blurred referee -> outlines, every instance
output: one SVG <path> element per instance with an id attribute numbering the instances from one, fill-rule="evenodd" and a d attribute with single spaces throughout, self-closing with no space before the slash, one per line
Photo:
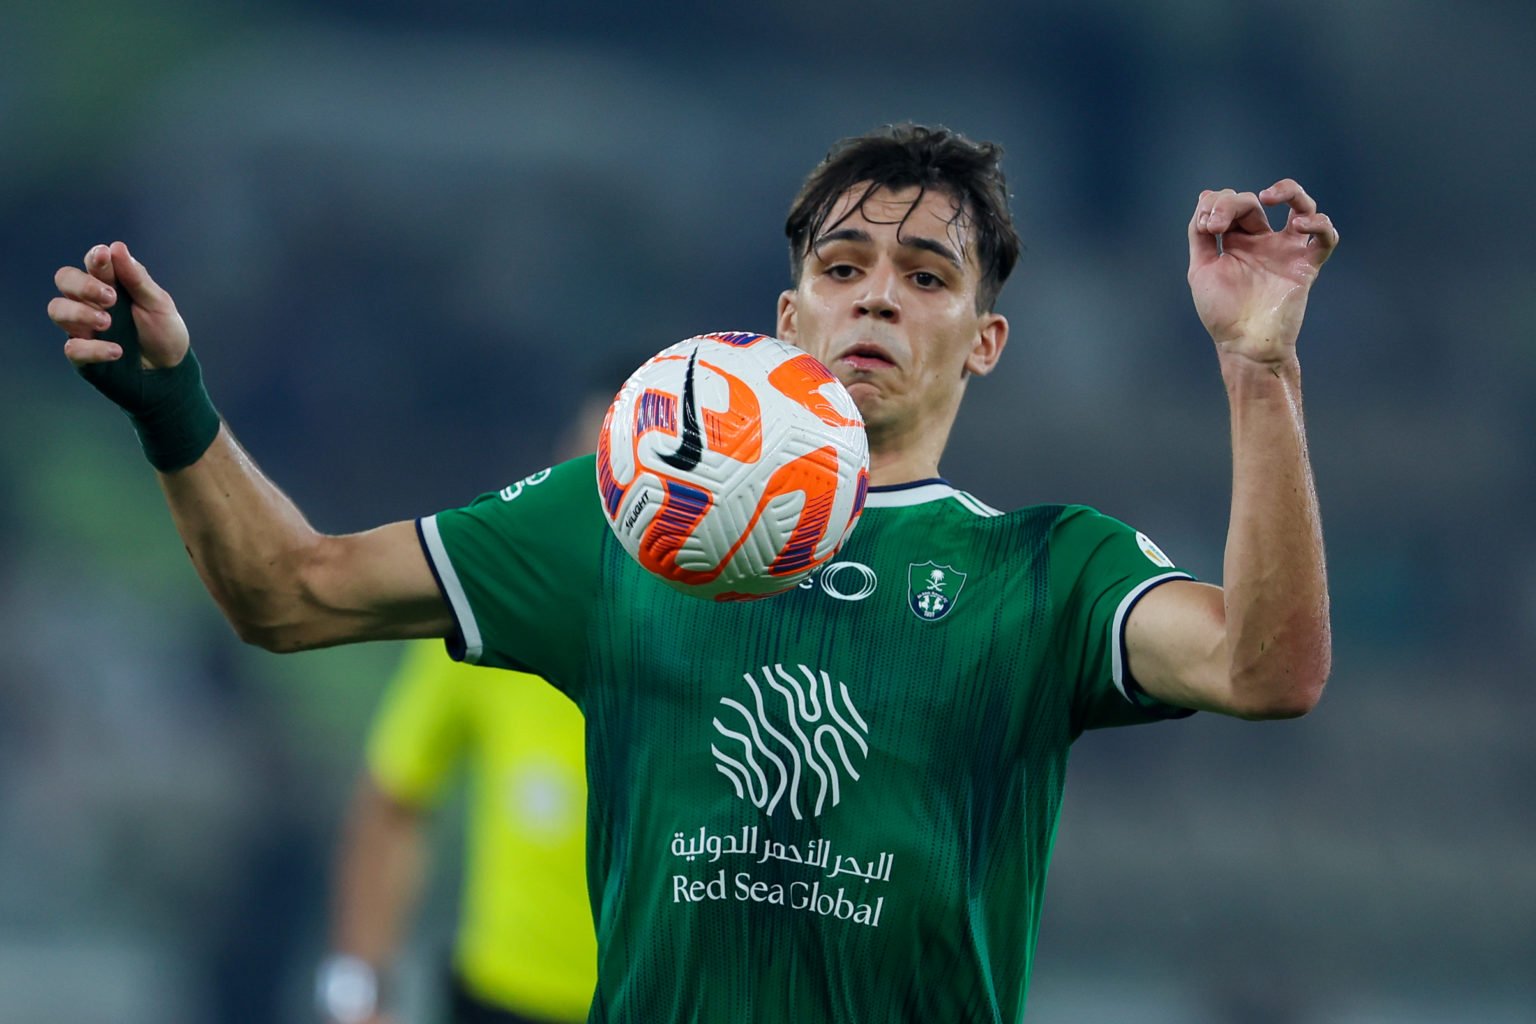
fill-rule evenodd
<path id="1" fill-rule="evenodd" d="M 316 997 L 321 1019 L 332 1024 L 396 1024 L 387 980 L 421 889 L 431 813 L 461 770 L 468 786 L 463 882 L 452 960 L 445 970 L 445 1020 L 458 1024 L 575 1024 L 586 1020 L 595 985 L 596 949 L 585 876 L 586 791 L 583 718 L 571 699 L 536 676 L 480 668 L 451 660 L 438 639 L 412 642 L 376 713 L 338 853 L 331 910 L 330 951 L 316 974 Z M 604 414 L 630 365 L 594 380 L 554 453 L 557 462 L 591 451 Z"/>

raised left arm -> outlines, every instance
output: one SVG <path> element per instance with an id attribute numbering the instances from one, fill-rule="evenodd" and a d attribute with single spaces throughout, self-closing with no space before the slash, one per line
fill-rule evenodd
<path id="1" fill-rule="evenodd" d="M 1297 182 L 1286 178 L 1260 193 L 1203 192 L 1189 225 L 1190 263 L 1188 277 L 1198 314 L 1215 342 L 1231 410 L 1233 484 L 1222 588 L 1178 580 L 1152 589 L 1135 607 L 1126 622 L 1126 648 L 1130 673 L 1148 693 L 1168 703 L 1255 719 L 1296 717 L 1316 705 L 1331 667 L 1331 637 L 1321 525 L 1306 443 L 1296 343 L 1312 282 L 1338 243 L 1338 232 Z M 1288 222 L 1279 232 L 1270 227 L 1264 207 L 1287 204 Z"/>

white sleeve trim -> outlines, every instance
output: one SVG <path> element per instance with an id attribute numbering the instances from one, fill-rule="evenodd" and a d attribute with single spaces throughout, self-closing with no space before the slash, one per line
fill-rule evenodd
<path id="1" fill-rule="evenodd" d="M 444 546 L 435 515 L 420 518 L 421 534 L 429 558 L 437 575 L 440 585 L 454 615 L 465 644 L 464 660 L 472 664 L 478 663 L 483 650 L 483 640 L 467 596 Z"/>
<path id="2" fill-rule="evenodd" d="M 1153 587 L 1175 579 L 1193 579 L 1188 573 L 1175 571 L 1162 574 L 1143 581 L 1125 596 L 1119 604 L 1111 624 L 1112 668 L 1112 679 L 1116 688 L 1126 700 L 1134 704 L 1139 704 L 1128 690 L 1126 683 L 1126 658 L 1124 632 L 1125 618 L 1140 598 Z"/>

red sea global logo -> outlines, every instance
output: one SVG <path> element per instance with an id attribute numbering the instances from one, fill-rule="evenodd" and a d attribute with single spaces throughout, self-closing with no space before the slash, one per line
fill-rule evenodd
<path id="1" fill-rule="evenodd" d="M 922 621 L 938 621 L 949 614 L 960 594 L 968 575 L 948 565 L 939 565 L 931 560 L 921 564 L 909 563 L 908 582 L 908 600 L 910 609 Z"/>
<path id="2" fill-rule="evenodd" d="M 710 745 L 719 771 L 728 778 L 737 795 L 770 815 L 784 802 L 795 819 L 818 815 L 840 802 L 844 777 L 855 782 L 861 777 L 857 767 L 868 757 L 868 726 L 854 705 L 846 685 L 832 680 L 827 672 L 814 670 L 802 664 L 789 669 L 779 664 L 761 667 L 759 676 L 746 672 L 743 677 L 752 695 L 746 704 L 729 697 L 721 698 L 722 711 L 712 720 L 719 739 Z"/>

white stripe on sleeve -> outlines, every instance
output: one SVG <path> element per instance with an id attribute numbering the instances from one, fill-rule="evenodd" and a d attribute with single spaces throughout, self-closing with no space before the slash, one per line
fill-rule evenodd
<path id="1" fill-rule="evenodd" d="M 1145 580 L 1126 595 L 1119 604 L 1111 624 L 1112 668 L 1112 678 L 1115 686 L 1126 700 L 1134 704 L 1140 703 L 1128 692 L 1126 682 L 1126 653 L 1124 647 L 1124 623 L 1126 617 L 1139 599 L 1152 588 L 1162 583 L 1176 579 L 1191 579 L 1188 573 L 1180 572 L 1169 572 Z"/>
<path id="2" fill-rule="evenodd" d="M 463 637 L 465 645 L 465 661 L 473 664 L 478 662 L 483 650 L 483 640 L 466 594 L 444 546 L 435 515 L 420 518 L 421 532 L 429 556 Z"/>

